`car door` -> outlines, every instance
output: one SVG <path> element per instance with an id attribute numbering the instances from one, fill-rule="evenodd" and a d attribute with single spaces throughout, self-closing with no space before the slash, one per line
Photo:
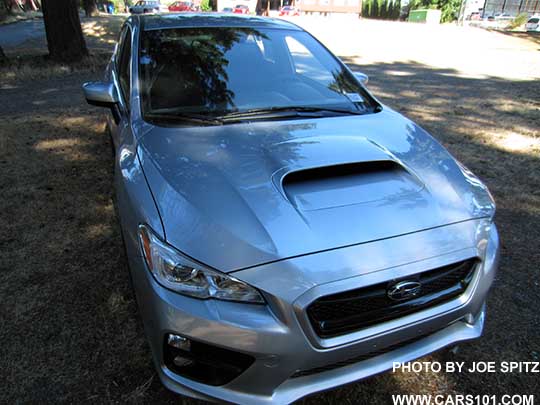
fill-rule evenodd
<path id="1" fill-rule="evenodd" d="M 111 135 L 115 150 L 117 150 L 125 135 L 125 131 L 129 130 L 130 112 L 131 78 L 131 56 L 132 32 L 130 27 L 126 25 L 122 30 L 118 47 L 118 51 L 114 59 L 114 65 L 112 69 L 112 75 L 119 97 L 119 101 L 117 111 L 117 119 L 112 120 L 111 131 Z"/>

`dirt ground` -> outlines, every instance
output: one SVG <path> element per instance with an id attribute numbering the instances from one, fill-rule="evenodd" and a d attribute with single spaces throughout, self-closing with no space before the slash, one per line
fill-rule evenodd
<path id="1" fill-rule="evenodd" d="M 103 112 L 85 104 L 79 87 L 83 81 L 98 79 L 108 55 L 99 55 L 75 68 L 20 60 L 0 69 L 0 337 L 0 403 L 78 402 L 194 403 L 165 390 L 155 375 L 130 286 L 117 220 L 114 213 L 110 145 L 104 130 Z M 417 121 L 447 146 L 452 153 L 486 182 L 498 203 L 497 221 L 503 241 L 501 267 L 488 304 L 488 317 L 484 337 L 461 347 L 454 361 L 540 361 L 539 269 L 540 255 L 540 56 L 537 42 L 469 28 L 413 26 L 397 23 L 368 22 L 349 19 L 314 19 L 297 19 L 354 68 L 370 75 L 369 89 L 385 103 Z M 540 394 L 538 374 L 480 374 L 388 373 L 299 401 L 307 404 L 390 403 L 390 393 L 439 394 Z M 433 354 L 430 358 L 440 360 L 449 354 Z M 103 26 L 104 33 L 115 31 Z"/>

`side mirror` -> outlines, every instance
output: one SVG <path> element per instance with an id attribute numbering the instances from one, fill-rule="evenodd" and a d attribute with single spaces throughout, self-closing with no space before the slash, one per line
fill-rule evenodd
<path id="1" fill-rule="evenodd" d="M 353 72 L 353 73 L 357 80 L 361 82 L 364 86 L 368 84 L 369 79 L 368 75 L 365 74 L 360 72 Z"/>
<path id="2" fill-rule="evenodd" d="M 108 83 L 100 82 L 89 82 L 82 85 L 85 97 L 87 102 L 92 105 L 110 108 L 114 108 L 119 101 L 119 100 L 116 88 L 112 82 Z"/>

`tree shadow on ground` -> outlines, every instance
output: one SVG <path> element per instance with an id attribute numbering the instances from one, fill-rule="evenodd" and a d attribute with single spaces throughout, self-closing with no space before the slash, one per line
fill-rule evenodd
<path id="1" fill-rule="evenodd" d="M 122 24 L 126 20 L 126 16 L 116 15 L 108 15 L 105 16 L 81 18 L 81 23 L 86 41 L 88 46 L 92 51 L 97 50 L 112 50 L 118 38 Z"/>
<path id="2" fill-rule="evenodd" d="M 12 83 L 13 88 L 0 90 L 0 103 L 5 106 L 0 123 L 0 213 L 0 246 L 2 253 L 0 276 L 0 336 L 1 380 L 5 382 L 0 397 L 0 402 L 25 401 L 195 403 L 167 391 L 159 382 L 154 370 L 132 293 L 118 225 L 114 212 L 110 144 L 104 129 L 102 112 L 85 105 L 79 86 L 84 81 L 97 78 L 102 74 L 79 73 L 55 80 Z M 511 82 L 496 78 L 473 79 L 460 77 L 458 72 L 446 69 L 434 69 L 413 62 L 350 67 L 370 74 L 370 89 L 386 103 L 417 121 L 439 139 L 463 162 L 488 183 L 498 203 L 497 220 L 503 240 L 501 268 L 489 303 L 485 337 L 464 347 L 455 359 L 468 362 L 477 361 L 538 360 L 540 314 L 535 310 L 540 298 L 537 278 L 540 259 L 540 163 L 537 140 L 539 84 L 534 82 Z M 306 398 L 302 403 L 390 403 L 390 394 L 481 393 L 485 394 L 538 392 L 538 381 L 531 375 L 480 374 L 387 373 L 370 379 Z M 427 359 L 444 359 L 443 355 L 436 354 Z"/>
<path id="3" fill-rule="evenodd" d="M 47 53 L 47 44 L 44 23 L 42 19 L 37 19 L 18 24 L 14 24 L 8 27 L 0 28 L 3 38 L 0 38 L 0 44 L 8 57 L 18 57 L 22 55 L 41 55 Z M 127 16 L 119 15 L 101 15 L 96 17 L 81 17 L 81 26 L 87 46 L 91 53 L 98 52 L 111 52 L 118 38 L 121 27 Z"/>

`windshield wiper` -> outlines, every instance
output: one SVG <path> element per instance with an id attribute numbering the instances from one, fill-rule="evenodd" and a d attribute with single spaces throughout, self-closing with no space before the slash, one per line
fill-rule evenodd
<path id="1" fill-rule="evenodd" d="M 148 113 L 144 114 L 144 119 L 157 120 L 180 121 L 187 122 L 204 125 L 223 125 L 223 121 L 221 119 L 207 116 L 199 114 L 178 112 L 168 112 L 164 113 Z"/>
<path id="2" fill-rule="evenodd" d="M 275 118 L 291 116 L 320 117 L 328 116 L 328 113 L 334 113 L 346 115 L 362 115 L 362 111 L 357 111 L 346 109 L 341 109 L 312 106 L 282 106 L 278 107 L 258 108 L 232 112 L 216 117 L 215 118 L 224 122 L 248 118 Z"/>

